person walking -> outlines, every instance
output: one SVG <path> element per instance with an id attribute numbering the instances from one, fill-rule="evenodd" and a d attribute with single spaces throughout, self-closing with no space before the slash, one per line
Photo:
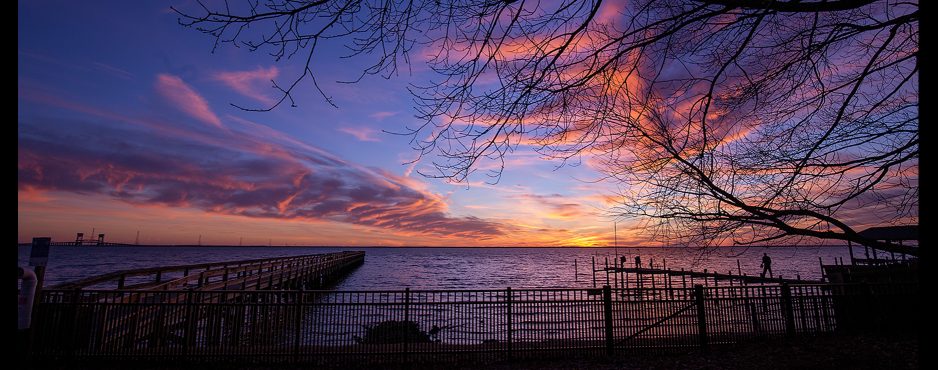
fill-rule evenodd
<path id="1" fill-rule="evenodd" d="M 771 265 L 772 262 L 770 257 L 765 253 L 764 253 L 760 267 L 764 268 L 760 276 L 764 278 L 767 272 L 768 272 L 771 279 L 773 276 Z"/>

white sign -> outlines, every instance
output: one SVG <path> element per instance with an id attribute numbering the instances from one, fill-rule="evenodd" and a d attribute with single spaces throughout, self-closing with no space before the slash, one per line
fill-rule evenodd
<path id="1" fill-rule="evenodd" d="M 51 238 L 45 237 L 41 238 L 34 238 L 31 250 L 29 265 L 32 266 L 46 266 L 48 261 L 49 247 L 51 242 Z"/>

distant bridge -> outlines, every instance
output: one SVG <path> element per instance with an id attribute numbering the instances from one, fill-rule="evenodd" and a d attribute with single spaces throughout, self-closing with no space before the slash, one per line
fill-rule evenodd
<path id="1" fill-rule="evenodd" d="M 123 243 L 110 242 L 96 241 L 90 240 L 88 241 L 79 241 L 57 242 L 50 242 L 50 246 L 76 246 L 80 247 L 101 246 L 133 246 L 133 244 Z"/>

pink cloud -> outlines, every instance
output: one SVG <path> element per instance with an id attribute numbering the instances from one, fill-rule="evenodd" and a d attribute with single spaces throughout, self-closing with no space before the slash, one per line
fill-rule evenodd
<path id="1" fill-rule="evenodd" d="M 541 195 L 535 194 L 523 194 L 515 198 L 532 201 L 537 203 L 548 210 L 546 217 L 550 218 L 561 219 L 581 217 L 592 213 L 585 209 L 580 202 L 575 202 L 560 194 Z"/>
<path id="2" fill-rule="evenodd" d="M 601 24 L 614 25 L 620 23 L 621 20 L 625 18 L 623 14 L 626 4 L 626 0 L 614 0 L 602 3 L 596 16 L 596 21 Z"/>
<path id="3" fill-rule="evenodd" d="M 281 135 L 243 135 L 261 132 L 265 129 L 251 122 L 232 121 L 231 135 L 194 131 L 181 136 L 167 130 L 153 131 L 144 126 L 116 124 L 110 120 L 94 122 L 77 121 L 63 127 L 56 119 L 34 119 L 24 126 L 19 136 L 18 175 L 21 197 L 29 197 L 34 191 L 61 191 L 87 195 L 99 194 L 135 205 L 199 209 L 215 214 L 246 216 L 250 218 L 320 222 L 325 221 L 393 230 L 394 234 L 487 240 L 507 235 L 512 226 L 484 219 L 450 215 L 444 197 L 413 185 L 413 180 L 367 169 L 320 150 L 288 140 L 281 140 Z M 182 124 L 167 121 L 166 125 Z"/>
<path id="4" fill-rule="evenodd" d="M 203 122 L 210 124 L 219 128 L 223 128 L 221 121 L 210 108 L 206 100 L 180 78 L 176 76 L 167 74 L 161 74 L 157 76 L 156 88 L 159 93 L 181 111 Z"/>
<path id="5" fill-rule="evenodd" d="M 398 112 L 382 111 L 378 111 L 368 116 L 377 120 L 383 120 L 386 118 L 394 116 L 398 114 Z"/>
<path id="6" fill-rule="evenodd" d="M 243 71 L 219 72 L 215 73 L 212 77 L 226 85 L 242 95 L 256 100 L 264 104 L 272 105 L 277 102 L 268 96 L 258 91 L 262 87 L 258 85 L 268 84 L 279 75 L 279 71 L 276 67 L 272 66 L 266 69 L 259 67 L 255 70 Z"/>
<path id="7" fill-rule="evenodd" d="M 381 141 L 376 135 L 380 132 L 372 128 L 366 127 L 342 127 L 337 130 L 343 132 L 353 136 L 360 141 L 380 142 Z"/>
<path id="8" fill-rule="evenodd" d="M 413 173 L 414 169 L 418 162 L 417 160 L 410 162 L 407 166 L 403 176 L 408 179 L 412 173 Z"/>

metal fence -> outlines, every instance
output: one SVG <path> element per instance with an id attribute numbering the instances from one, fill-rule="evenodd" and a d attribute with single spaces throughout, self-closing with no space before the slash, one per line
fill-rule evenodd
<path id="1" fill-rule="evenodd" d="M 96 291 L 60 290 L 43 292 L 34 320 L 33 359 L 45 361 L 118 359 L 183 361 L 294 362 L 320 364 L 353 362 L 392 363 L 472 359 L 487 361 L 518 357 L 580 354 L 589 355 L 613 355 L 633 351 L 664 351 L 703 348 L 761 338 L 874 330 L 900 330 L 914 326 L 917 284 L 863 285 L 781 285 L 655 289 L 555 289 L 343 291 Z"/>

